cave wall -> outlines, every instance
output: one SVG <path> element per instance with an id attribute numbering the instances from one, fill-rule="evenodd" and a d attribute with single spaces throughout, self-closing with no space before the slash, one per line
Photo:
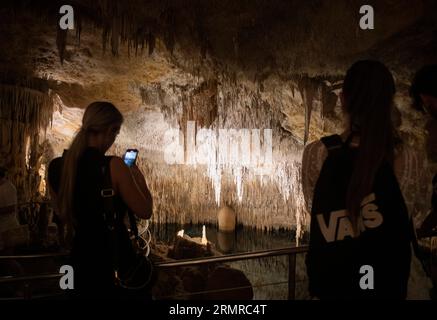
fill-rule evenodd
<path id="1" fill-rule="evenodd" d="M 50 89 L 54 107 L 53 122 L 39 144 L 38 151 L 45 153 L 40 164 L 45 166 L 52 157 L 60 155 L 79 126 L 84 107 L 94 100 L 109 100 L 119 107 L 126 119 L 120 135 L 112 151 L 121 156 L 125 148 L 136 147 L 140 149 L 140 164 L 153 194 L 155 206 L 155 222 L 215 222 L 217 209 L 225 203 L 235 208 L 239 223 L 262 228 L 296 228 L 299 236 L 308 224 L 300 184 L 301 154 L 305 144 L 324 135 L 341 132 L 343 122 L 338 96 L 343 75 L 350 64 L 359 59 L 368 58 L 380 59 L 390 67 L 396 79 L 398 89 L 396 104 L 402 117 L 401 132 L 405 142 L 415 146 L 418 152 L 425 154 L 425 118 L 411 110 L 407 87 L 414 72 L 422 64 L 436 62 L 436 4 L 431 1 L 369 1 L 375 8 L 376 31 L 362 31 L 358 27 L 360 1 L 201 1 L 140 2 L 131 0 L 115 6 L 113 0 L 96 2 L 73 1 L 72 6 L 78 8 L 76 30 L 60 34 L 56 27 L 58 16 L 56 4 L 20 1 L 5 5 L 1 10 L 0 68 L 3 74 L 14 74 L 16 78 L 33 77 L 45 82 Z M 165 160 L 165 151 L 171 141 L 165 137 L 169 130 L 180 130 L 185 142 L 182 148 L 187 148 L 187 121 L 196 121 L 195 131 L 229 129 L 272 129 L 272 163 L 268 165 L 243 166 L 236 163 L 202 165 L 190 164 L 168 164 Z M 420 215 L 427 206 L 427 195 L 423 195 L 423 200 L 417 209 Z M 214 147 L 206 143 L 206 152 L 213 155 Z M 423 185 L 429 183 L 425 175 Z"/>

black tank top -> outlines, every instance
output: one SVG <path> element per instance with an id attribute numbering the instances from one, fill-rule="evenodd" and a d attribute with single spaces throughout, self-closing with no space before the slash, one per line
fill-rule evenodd
<path id="1" fill-rule="evenodd" d="M 101 291 L 101 289 L 106 290 L 114 285 L 113 254 L 113 249 L 109 242 L 108 236 L 107 227 L 103 218 L 103 201 L 100 194 L 103 185 L 102 166 L 110 161 L 110 157 L 105 157 L 98 149 L 89 147 L 84 152 L 80 158 L 78 164 L 73 203 L 74 216 L 76 225 L 71 256 L 73 266 L 75 273 L 75 282 L 79 288 L 85 288 L 94 287 Z M 123 222 L 127 207 L 119 196 L 115 194 L 114 203 L 118 216 L 116 225 L 119 229 L 120 253 L 120 259 L 124 253 L 129 254 L 130 242 L 127 229 Z"/>

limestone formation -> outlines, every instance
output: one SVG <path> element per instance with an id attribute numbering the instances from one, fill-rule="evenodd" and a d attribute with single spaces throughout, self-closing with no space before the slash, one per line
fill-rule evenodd
<path id="1" fill-rule="evenodd" d="M 227 232 L 231 232 L 235 231 L 236 221 L 236 216 L 235 211 L 231 208 L 227 206 L 221 207 L 218 213 L 218 227 L 220 231 Z"/>
<path id="2" fill-rule="evenodd" d="M 61 154 L 80 125 L 83 109 L 94 100 L 109 100 L 119 107 L 126 119 L 116 145 L 111 152 L 121 156 L 125 149 L 135 147 L 140 150 L 139 161 L 153 195 L 155 208 L 153 221 L 157 223 L 176 222 L 217 223 L 217 211 L 222 205 L 230 204 L 242 224 L 265 229 L 293 228 L 299 240 L 308 226 L 301 186 L 301 155 L 305 144 L 328 134 L 339 132 L 342 127 L 342 113 L 338 98 L 345 71 L 355 60 L 367 58 L 379 59 L 389 66 L 395 76 L 398 90 L 396 104 L 402 117 L 401 136 L 420 153 L 425 154 L 425 118 L 411 109 L 408 87 L 414 72 L 423 64 L 435 62 L 436 3 L 429 1 L 377 1 L 375 31 L 365 31 L 358 28 L 360 1 L 257 1 L 253 3 L 245 1 L 147 1 L 91 1 L 75 0 L 70 3 L 75 9 L 75 30 L 58 31 L 59 9 L 56 2 L 14 1 L 2 7 L 0 32 L 6 40 L 0 43 L 0 69 L 3 76 L 0 83 L 1 161 L 12 169 L 13 179 L 20 191 L 20 201 L 28 201 L 44 190 L 45 169 L 50 159 Z M 186 145 L 187 121 L 195 122 L 195 132 L 207 129 L 218 134 L 219 130 L 272 130 L 272 164 L 252 166 L 232 163 L 233 155 L 228 163 L 170 165 L 164 161 L 164 152 L 170 142 L 165 139 L 167 130 L 181 130 Z M 428 206 L 430 175 L 423 174 L 423 189 L 417 200 L 415 216 L 422 217 Z M 214 159 L 214 144 L 204 144 L 203 154 Z M 236 142 L 229 153 L 237 155 Z M 260 137 L 261 148 L 266 142 Z"/>

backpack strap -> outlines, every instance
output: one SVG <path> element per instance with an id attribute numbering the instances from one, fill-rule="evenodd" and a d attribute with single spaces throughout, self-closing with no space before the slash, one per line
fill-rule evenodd
<path id="1" fill-rule="evenodd" d="M 325 146 L 328 151 L 328 154 L 331 155 L 332 153 L 337 151 L 343 147 L 344 145 L 342 138 L 337 134 L 333 135 L 321 138 L 321 141 Z"/>
<path id="2" fill-rule="evenodd" d="M 130 226 L 132 234 L 133 234 L 134 238 L 138 240 L 139 236 L 139 230 L 138 232 L 137 222 L 136 218 L 133 213 L 129 208 L 127 211 Z"/>
<path id="3" fill-rule="evenodd" d="M 102 183 L 100 195 L 103 201 L 103 218 L 105 222 L 109 232 L 112 249 L 113 269 L 114 267 L 115 275 L 116 279 L 118 279 L 119 257 L 119 251 L 116 226 L 117 217 L 117 213 L 115 207 L 114 200 L 115 192 L 113 188 L 112 183 L 110 168 L 110 163 L 111 157 L 105 157 L 101 167 Z"/>
<path id="4" fill-rule="evenodd" d="M 105 160 L 101 167 L 102 181 L 100 196 L 102 197 L 103 201 L 104 216 L 103 217 L 107 224 L 110 229 L 115 227 L 116 216 L 116 212 L 115 208 L 114 201 L 115 192 L 112 186 L 112 182 L 109 163 L 111 158 L 105 156 Z"/>

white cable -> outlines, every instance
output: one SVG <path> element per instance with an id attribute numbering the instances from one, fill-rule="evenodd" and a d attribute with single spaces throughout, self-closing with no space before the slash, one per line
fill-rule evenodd
<path id="1" fill-rule="evenodd" d="M 150 253 L 150 243 L 152 239 L 152 236 L 150 230 L 149 231 L 150 220 L 146 220 L 145 226 L 141 232 L 139 232 L 139 237 L 143 240 L 145 244 L 144 245 L 141 249 L 144 250 L 146 250 L 145 256 L 148 256 Z M 146 234 L 146 236 L 143 235 Z"/>

